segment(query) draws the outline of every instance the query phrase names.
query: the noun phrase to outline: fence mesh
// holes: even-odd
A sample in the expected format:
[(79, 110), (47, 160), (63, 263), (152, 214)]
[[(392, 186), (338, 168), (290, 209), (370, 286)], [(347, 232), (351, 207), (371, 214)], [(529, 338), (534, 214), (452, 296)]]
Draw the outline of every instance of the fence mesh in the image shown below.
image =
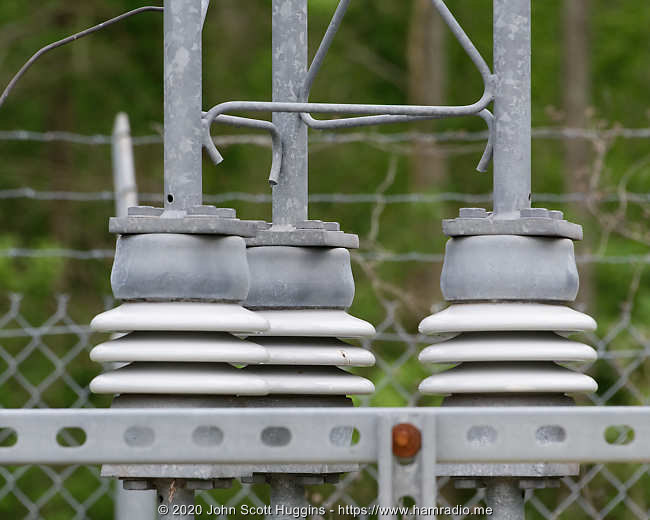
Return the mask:
[[(443, 135), (412, 134), (375, 136), (346, 134), (335, 139), (365, 139), (388, 154), (386, 174), (373, 192), (352, 194), (332, 193), (311, 196), (314, 205), (325, 204), (329, 220), (336, 220), (339, 209), (347, 204), (364, 205), (367, 219), (361, 239), (362, 248), (353, 254), (359, 316), (377, 325), (377, 338), (364, 344), (376, 354), (377, 366), (357, 371), (375, 381), (376, 394), (356, 401), (361, 406), (426, 406), (440, 404), (438, 399), (418, 394), (417, 384), (437, 367), (421, 365), (416, 356), (428, 340), (414, 332), (420, 319), (445, 305), (436, 286), (443, 256), (444, 237), (432, 238), (442, 216), (454, 216), (459, 205), (489, 204), (489, 195), (450, 193), (396, 193), (397, 165), (403, 146), (418, 140), (435, 147), (446, 141)], [(598, 331), (585, 337), (599, 352), (598, 362), (578, 367), (599, 381), (598, 393), (579, 398), (579, 404), (614, 405), (650, 405), (650, 326), (646, 318), (650, 309), (650, 286), (644, 272), (649, 261), (647, 217), (650, 213), (650, 193), (629, 190), (628, 184), (639, 171), (639, 164), (632, 164), (623, 176), (607, 176), (606, 157), (616, 139), (648, 139), (650, 130), (601, 130), (542, 129), (535, 132), (547, 139), (586, 139), (593, 144), (594, 158), (586, 190), (574, 193), (536, 194), (536, 201), (565, 209), (586, 225), (587, 243), (577, 249), (585, 296), (576, 304), (599, 319)], [(0, 404), (7, 408), (85, 407), (109, 406), (109, 400), (89, 393), (88, 383), (102, 368), (88, 360), (89, 349), (103, 338), (88, 328), (91, 317), (114, 304), (109, 295), (46, 295), (36, 290), (23, 294), (6, 294), (0, 303)], [(114, 483), (100, 478), (98, 467), (0, 467), (0, 517), (11, 519), (107, 519), (113, 516)], [(526, 491), (528, 519), (646, 519), (650, 517), (650, 474), (646, 464), (626, 465), (583, 465), (579, 476), (560, 479), (559, 488)], [(310, 502), (330, 508), (343, 504), (366, 506), (375, 502), (377, 469), (371, 465), (341, 477), (338, 483), (309, 488)], [(81, 271), (97, 261), (108, 277), (112, 249), (22, 248), (10, 247), (0, 250), (0, 258), (13, 262), (33, 258), (64, 258)], [(22, 188), (0, 191), (0, 199), (50, 200), (60, 203), (82, 202), (96, 204), (112, 199), (112, 192), (51, 192)], [(263, 505), (269, 499), (264, 485), (242, 485), (235, 482), (232, 489), (200, 494), (199, 500), (210, 505)], [(459, 490), (442, 477), (440, 505), (481, 505), (483, 490)], [(59, 139), (92, 146), (111, 143), (101, 136), (49, 135), (41, 136), (17, 132), (0, 134), (0, 139)], [(230, 193), (206, 197), (207, 203), (269, 203), (266, 194)], [(409, 219), (426, 219), (420, 243), (402, 243), (396, 230)], [(222, 143), (268, 145), (265, 138), (221, 137)], [(485, 136), (464, 133), (447, 137), (468, 145)], [(611, 442), (625, 443), (630, 438), (623, 424), (612, 433)], [(143, 201), (156, 201), (157, 194), (140, 194)], [(159, 142), (153, 137), (142, 138), (142, 143)], [(0, 426), (0, 445), (7, 441)]]

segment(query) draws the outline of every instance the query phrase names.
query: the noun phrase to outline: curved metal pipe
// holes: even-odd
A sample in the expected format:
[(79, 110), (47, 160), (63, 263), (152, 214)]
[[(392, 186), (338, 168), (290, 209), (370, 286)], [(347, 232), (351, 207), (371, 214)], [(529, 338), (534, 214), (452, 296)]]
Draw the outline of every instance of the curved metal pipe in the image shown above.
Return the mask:
[(205, 112), (203, 121), (204, 133), (203, 142), (207, 152), (216, 165), (222, 162), (223, 158), (215, 145), (210, 132), (211, 123), (215, 122), (232, 126), (245, 127), (267, 131), (271, 134), (272, 142), (272, 163), (269, 178), (269, 182), (272, 186), (277, 184), (281, 168), (282, 161), (283, 145), (281, 137), (273, 122), (241, 117), (225, 115), (219, 115), (208, 123)]

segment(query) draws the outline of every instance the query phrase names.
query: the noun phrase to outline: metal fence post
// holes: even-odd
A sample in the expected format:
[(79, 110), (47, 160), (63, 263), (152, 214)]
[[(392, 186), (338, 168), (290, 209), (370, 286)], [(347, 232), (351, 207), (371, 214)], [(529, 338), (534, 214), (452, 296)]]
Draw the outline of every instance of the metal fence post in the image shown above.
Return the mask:
[[(128, 214), (128, 208), (138, 205), (138, 197), (134, 163), (134, 158), (129, 119), (126, 113), (119, 113), (116, 117), (112, 137), (112, 158), (116, 216), (125, 218)], [(118, 481), (115, 496), (115, 520), (122, 520), (153, 520), (155, 516), (155, 493), (151, 491), (135, 491), (125, 490)]]
[(127, 216), (129, 207), (137, 206), (138, 202), (137, 187), (135, 173), (133, 147), (132, 142), (128, 115), (124, 113), (119, 113), (116, 117), (112, 137), (112, 158), (116, 216), (123, 217)]

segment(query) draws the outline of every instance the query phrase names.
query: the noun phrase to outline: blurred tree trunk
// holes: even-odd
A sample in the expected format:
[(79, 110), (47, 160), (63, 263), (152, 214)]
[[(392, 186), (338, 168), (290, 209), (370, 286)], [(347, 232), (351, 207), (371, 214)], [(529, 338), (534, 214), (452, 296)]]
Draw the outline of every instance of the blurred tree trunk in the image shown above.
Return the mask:
[[(408, 99), (411, 104), (426, 105), (444, 104), (446, 77), (446, 38), (447, 28), (430, 0), (413, 0), (408, 39)], [(413, 192), (436, 191), (444, 191), (447, 166), (444, 156), (435, 154), (435, 145), (417, 142), (413, 144), (411, 156), (410, 187)], [(423, 315), (427, 314), (432, 304), (442, 299), (439, 286), (441, 264), (424, 264), (413, 268), (407, 282), (410, 292)], [(440, 236), (440, 218), (444, 210), (441, 206), (418, 205), (415, 209), (414, 222), (416, 222), (418, 237)], [(423, 131), (435, 129), (434, 123), (419, 123), (413, 126)]]
[[(566, 126), (573, 128), (585, 128), (588, 124), (588, 112), (590, 101), (590, 45), (589, 30), (590, 0), (565, 0), (563, 25), (564, 39), (564, 109), (566, 116)], [(586, 193), (588, 189), (591, 158), (591, 147), (589, 142), (581, 139), (567, 139), (565, 149), (565, 170), (567, 177), (566, 189), (571, 192)], [(589, 264), (583, 264), (581, 268), (581, 287), (578, 301), (587, 306), (593, 296), (593, 273)], [(577, 213), (583, 223), (587, 223), (588, 215), (585, 209)], [(589, 249), (588, 242), (585, 248)]]
[[(443, 103), (445, 84), (445, 42), (446, 26), (429, 0), (414, 0), (410, 25), (408, 48), (408, 66), (409, 70), (408, 89), (409, 102), (413, 104), (430, 105)], [(425, 189), (445, 178), (446, 166), (444, 157), (427, 153), (429, 146), (422, 143), (414, 143), (412, 175), (412, 186), (416, 189)]]

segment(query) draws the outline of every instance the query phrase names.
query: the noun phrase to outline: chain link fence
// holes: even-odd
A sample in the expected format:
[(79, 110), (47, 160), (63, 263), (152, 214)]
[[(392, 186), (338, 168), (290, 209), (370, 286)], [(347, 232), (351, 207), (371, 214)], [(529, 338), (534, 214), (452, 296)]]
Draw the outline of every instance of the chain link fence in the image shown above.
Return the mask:
[[(374, 192), (357, 194), (332, 193), (311, 195), (312, 204), (327, 204), (329, 221), (337, 219), (337, 208), (349, 204), (365, 205), (368, 220), (361, 249), (353, 254), (359, 315), (376, 325), (377, 338), (363, 343), (377, 355), (377, 366), (357, 371), (375, 382), (376, 394), (356, 401), (361, 406), (434, 406), (440, 400), (417, 393), (417, 384), (437, 368), (420, 364), (416, 356), (428, 339), (415, 333), (419, 320), (444, 305), (436, 285), (441, 267), (443, 236), (433, 243), (424, 235), (421, 244), (385, 243), (386, 232), (394, 227), (394, 219), (417, 218), (422, 207), (434, 215), (453, 216), (460, 205), (489, 204), (490, 195), (451, 193), (395, 193), (398, 157), (410, 153), (413, 141), (439, 148), (451, 141), (469, 146), (485, 138), (484, 133), (437, 133), (320, 135), (315, 141), (324, 144), (341, 141), (370, 143), (389, 155), (385, 177)], [(630, 165), (629, 172), (613, 181), (606, 174), (606, 156), (615, 140), (650, 139), (649, 129), (578, 130), (566, 129), (536, 129), (535, 136), (545, 139), (585, 139), (593, 144), (594, 158), (587, 188), (584, 192), (535, 195), (536, 203), (563, 207), (587, 224), (588, 244), (577, 251), (586, 300), (577, 303), (599, 320), (599, 330), (586, 338), (599, 352), (599, 361), (578, 367), (593, 376), (600, 384), (597, 394), (579, 398), (579, 404), (614, 405), (650, 405), (650, 375), (650, 286), (644, 268), (650, 261), (647, 218), (650, 213), (650, 193), (628, 191), (627, 184), (648, 161)], [(90, 318), (115, 304), (109, 295), (67, 296), (35, 293), (5, 294), (0, 301), (0, 404), (9, 408), (83, 407), (109, 406), (109, 399), (89, 394), (88, 383), (102, 369), (88, 359), (89, 349), (103, 338), (88, 328)], [(112, 519), (115, 483), (101, 478), (97, 467), (0, 467), (0, 517), (10, 519)], [(646, 464), (630, 465), (583, 465), (579, 476), (560, 479), (558, 488), (526, 491), (528, 519), (646, 519), (650, 517), (650, 473)], [(331, 509), (339, 505), (367, 506), (375, 502), (377, 469), (368, 465), (356, 473), (344, 474), (338, 483), (312, 487), (308, 492), (311, 503)], [(18, 248), (0, 249), (0, 259), (23, 261), (27, 258), (60, 258), (77, 263), (75, 269), (83, 270), (93, 262), (104, 262), (107, 278), (112, 249)], [(264, 485), (243, 485), (235, 482), (232, 489), (200, 494), (199, 500), (214, 506), (264, 505), (269, 499)], [(31, 205), (38, 200), (97, 203), (114, 198), (112, 192), (52, 192), (23, 188), (0, 191), (0, 199), (28, 199)], [(0, 139), (63, 141), (95, 146), (110, 144), (110, 136), (78, 136), (74, 134), (36, 134), (19, 131), (0, 133)], [(483, 490), (457, 490), (448, 479), (440, 479), (440, 506), (463, 504), (470, 508), (483, 502)], [(206, 203), (269, 203), (267, 194), (227, 193), (206, 197)], [(219, 137), (221, 146), (243, 144), (271, 146), (266, 137), (238, 135)], [(614, 443), (630, 442), (630, 432), (622, 425), (607, 436)], [(135, 145), (161, 142), (155, 135), (135, 139)], [(139, 200), (156, 203), (160, 196), (143, 193)], [(9, 441), (0, 424), (0, 446)], [(467, 518), (462, 513), (447, 518)]]

